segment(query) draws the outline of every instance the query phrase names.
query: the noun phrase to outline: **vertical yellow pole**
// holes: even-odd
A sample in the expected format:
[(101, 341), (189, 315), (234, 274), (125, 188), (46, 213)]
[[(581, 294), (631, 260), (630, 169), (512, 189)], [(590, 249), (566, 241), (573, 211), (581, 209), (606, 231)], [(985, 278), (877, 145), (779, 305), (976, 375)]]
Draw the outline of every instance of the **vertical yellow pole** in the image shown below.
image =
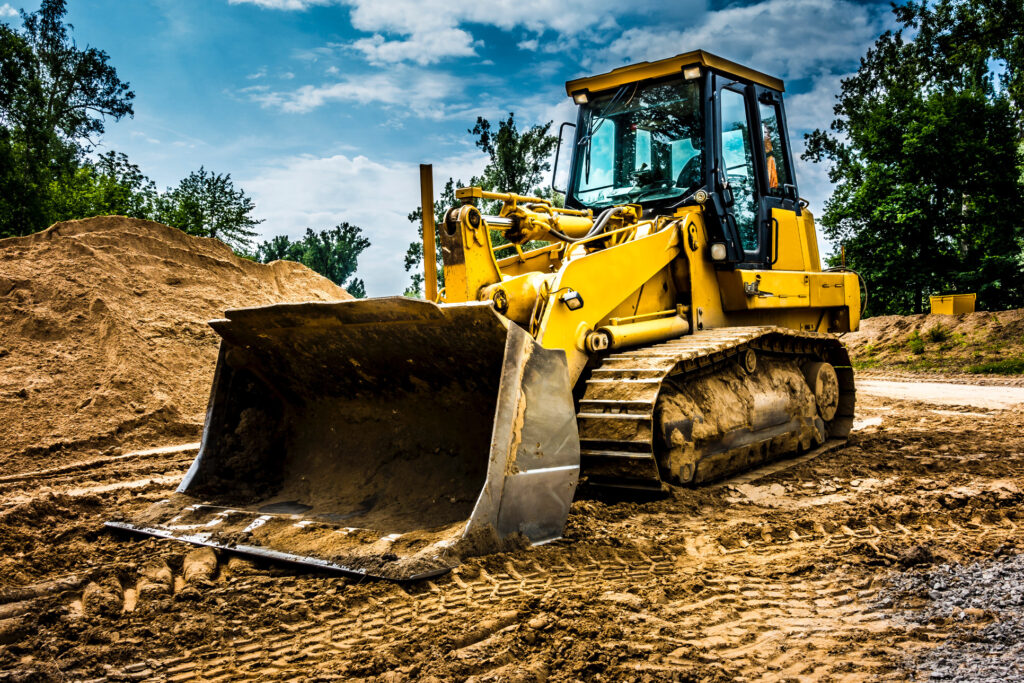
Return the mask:
[(423, 259), (425, 271), (425, 281), (424, 290), (425, 298), (429, 301), (435, 301), (437, 297), (437, 282), (434, 209), (432, 179), (432, 164), (420, 164), (421, 199), (423, 234)]

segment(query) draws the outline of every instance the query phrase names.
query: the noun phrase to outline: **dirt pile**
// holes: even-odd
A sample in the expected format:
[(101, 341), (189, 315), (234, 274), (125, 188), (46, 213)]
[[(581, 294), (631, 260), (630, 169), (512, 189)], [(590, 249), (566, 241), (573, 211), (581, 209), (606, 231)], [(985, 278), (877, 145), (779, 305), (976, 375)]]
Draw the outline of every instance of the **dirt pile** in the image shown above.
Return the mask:
[(978, 312), (953, 316), (941, 315), (878, 316), (862, 320), (858, 331), (843, 337), (856, 367), (861, 370), (897, 370), (917, 372), (965, 372), (977, 374), (1024, 374), (1024, 309), (995, 312)]
[(199, 437), (216, 359), (218, 337), (205, 323), (231, 308), (284, 302), (351, 299), (343, 289), (298, 263), (280, 261), (267, 265), (241, 259), (219, 240), (194, 237), (159, 223), (111, 216), (59, 223), (31, 236), (0, 240), (0, 424), (4, 425), (0, 448), (0, 462), (31, 461), (36, 465), (48, 454), (74, 449), (77, 457), (90, 450), (105, 451)]

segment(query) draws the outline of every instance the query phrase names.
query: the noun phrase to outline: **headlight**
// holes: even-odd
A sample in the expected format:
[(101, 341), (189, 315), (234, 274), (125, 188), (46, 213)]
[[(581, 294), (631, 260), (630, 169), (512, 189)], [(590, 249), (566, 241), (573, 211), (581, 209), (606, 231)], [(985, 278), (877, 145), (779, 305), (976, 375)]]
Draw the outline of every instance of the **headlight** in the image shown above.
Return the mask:
[(567, 306), (570, 311), (575, 311), (580, 309), (585, 305), (582, 296), (576, 291), (570, 289), (560, 296), (560, 300)]

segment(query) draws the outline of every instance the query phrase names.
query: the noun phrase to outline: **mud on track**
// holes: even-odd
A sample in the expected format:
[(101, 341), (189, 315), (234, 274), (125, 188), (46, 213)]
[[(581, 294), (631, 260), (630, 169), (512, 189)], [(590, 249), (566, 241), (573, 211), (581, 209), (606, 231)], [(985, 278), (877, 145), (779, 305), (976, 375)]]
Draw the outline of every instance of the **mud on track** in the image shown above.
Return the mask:
[(168, 494), (191, 460), (192, 451), (151, 454), (0, 482), (0, 680), (44, 679), (185, 680), (284, 678), (476, 679), (843, 680), (927, 678), (938, 660), (946, 672), (966, 629), (989, 627), (992, 619), (930, 617), (943, 611), (913, 577), (950, 574), (944, 567), (982, 567), (1014, 557), (1024, 537), (1021, 492), (1024, 486), (1024, 413), (929, 405), (868, 397), (859, 406), (859, 427), (846, 448), (756, 478), (745, 477), (723, 486), (677, 491), (670, 499), (626, 502), (586, 497), (575, 502), (564, 542), (472, 560), (450, 576), (419, 584), (363, 583), (220, 556), (215, 564), (181, 544), (109, 535), (100, 526), (112, 512), (132, 513)]

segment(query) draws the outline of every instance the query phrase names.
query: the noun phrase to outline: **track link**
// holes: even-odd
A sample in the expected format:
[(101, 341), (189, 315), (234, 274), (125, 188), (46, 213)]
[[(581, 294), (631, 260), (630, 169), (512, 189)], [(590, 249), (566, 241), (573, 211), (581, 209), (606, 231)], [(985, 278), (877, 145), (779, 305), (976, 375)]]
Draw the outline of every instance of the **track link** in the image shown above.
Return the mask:
[[(608, 487), (659, 491), (664, 484), (656, 452), (656, 406), (666, 379), (685, 380), (720, 370), (738, 359), (748, 348), (774, 357), (824, 360), (834, 365), (839, 382), (840, 398), (835, 418), (827, 425), (827, 437), (844, 440), (852, 427), (855, 400), (852, 368), (845, 347), (832, 335), (771, 326), (725, 328), (703, 331), (651, 346), (627, 350), (608, 355), (590, 372), (577, 414), (581, 446), (582, 469), (591, 484)], [(781, 455), (770, 451), (765, 459)]]

